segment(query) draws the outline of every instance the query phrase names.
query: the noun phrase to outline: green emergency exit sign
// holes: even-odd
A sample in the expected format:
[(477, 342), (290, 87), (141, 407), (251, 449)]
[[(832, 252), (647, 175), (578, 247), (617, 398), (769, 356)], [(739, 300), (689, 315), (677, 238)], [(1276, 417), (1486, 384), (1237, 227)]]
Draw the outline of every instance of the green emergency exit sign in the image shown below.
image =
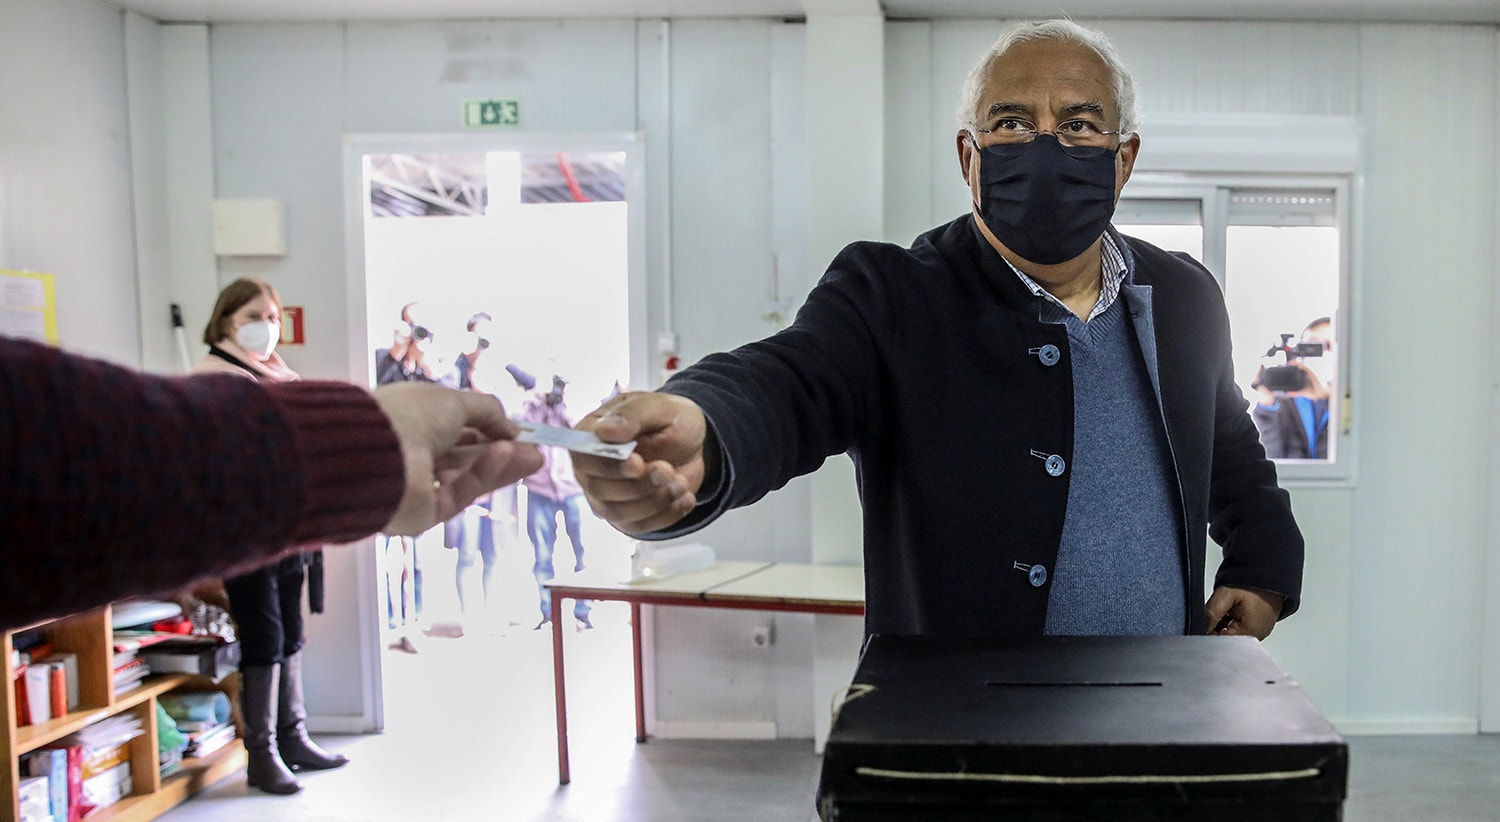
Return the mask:
[(464, 126), (471, 128), (512, 127), (520, 125), (519, 99), (476, 99), (464, 101)]

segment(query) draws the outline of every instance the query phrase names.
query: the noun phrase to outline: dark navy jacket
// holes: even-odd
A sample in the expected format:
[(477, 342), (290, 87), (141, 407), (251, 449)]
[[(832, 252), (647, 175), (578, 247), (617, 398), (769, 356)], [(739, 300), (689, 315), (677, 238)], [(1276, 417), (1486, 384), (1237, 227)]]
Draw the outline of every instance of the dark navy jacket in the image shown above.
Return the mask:
[[(1042, 634), (1051, 579), (1033, 570), (1054, 568), (1067, 504), (1073, 438), (1072, 377), (1065, 326), (1039, 322), (1036, 299), (965, 217), (921, 235), (909, 249), (874, 241), (851, 244), (837, 257), (789, 328), (767, 339), (709, 357), (681, 372), (662, 389), (697, 401), (722, 449), (722, 470), (703, 484), (719, 490), (674, 528), (648, 536), (663, 539), (696, 530), (731, 508), (750, 504), (842, 451), (853, 458), (863, 510), (867, 634), (1032, 636)], [(1132, 315), (1159, 398), (1184, 520), (1185, 632), (1205, 633), (1204, 551), (1209, 533), (1224, 547), (1215, 585), (1254, 587), (1287, 595), (1282, 617), (1299, 607), (1304, 542), (1232, 376), (1228, 317), (1217, 283), (1201, 265), (1138, 240), (1120, 237), (1133, 264), (1120, 298)]]

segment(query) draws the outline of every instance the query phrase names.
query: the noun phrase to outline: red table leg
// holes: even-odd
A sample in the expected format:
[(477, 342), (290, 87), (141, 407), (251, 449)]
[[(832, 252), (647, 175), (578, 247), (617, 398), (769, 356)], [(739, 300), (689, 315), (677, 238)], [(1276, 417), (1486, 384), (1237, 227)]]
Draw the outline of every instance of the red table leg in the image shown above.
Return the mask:
[(636, 725), (636, 739), (638, 743), (645, 742), (647, 738), (645, 723), (641, 628), (641, 609), (639, 603), (631, 602), (632, 639)]
[(567, 785), (570, 781), (566, 711), (565, 680), (563, 650), (563, 638), (561, 608), (562, 597), (554, 595), (551, 602), (551, 621), (553, 645), (558, 756), (559, 784)]

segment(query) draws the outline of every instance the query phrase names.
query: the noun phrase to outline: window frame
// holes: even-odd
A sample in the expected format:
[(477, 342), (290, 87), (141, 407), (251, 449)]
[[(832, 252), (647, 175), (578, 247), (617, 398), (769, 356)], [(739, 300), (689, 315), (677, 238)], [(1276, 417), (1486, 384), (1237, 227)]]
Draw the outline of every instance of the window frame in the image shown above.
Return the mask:
[(1330, 429), (1336, 432), (1332, 460), (1276, 460), (1279, 482), (1286, 487), (1348, 487), (1356, 483), (1358, 460), (1357, 396), (1359, 353), (1356, 333), (1358, 320), (1353, 208), (1357, 180), (1353, 174), (1329, 174), (1311, 173), (1265, 174), (1201, 171), (1136, 171), (1121, 194), (1121, 207), (1128, 210), (1130, 200), (1198, 201), (1202, 221), (1203, 237), (1203, 263), (1214, 276), (1222, 290), (1227, 288), (1227, 236), (1230, 225), (1301, 225), (1294, 222), (1232, 223), (1231, 195), (1238, 190), (1304, 190), (1334, 193), (1333, 224), (1339, 233), (1338, 300), (1335, 329), (1339, 396), (1334, 409), (1337, 418), (1330, 421)]

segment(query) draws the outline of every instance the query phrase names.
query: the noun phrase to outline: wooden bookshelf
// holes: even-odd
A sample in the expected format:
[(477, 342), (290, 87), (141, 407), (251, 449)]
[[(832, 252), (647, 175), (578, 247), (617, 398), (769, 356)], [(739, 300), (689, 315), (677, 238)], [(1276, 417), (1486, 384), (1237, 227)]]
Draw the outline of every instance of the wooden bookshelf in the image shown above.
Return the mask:
[(12, 633), (0, 631), (0, 670), (4, 675), (5, 722), (0, 723), (0, 748), (7, 762), (0, 769), (0, 819), (19, 819), (18, 783), (20, 778), (19, 757), (111, 716), (133, 712), (147, 731), (130, 742), (132, 791), (130, 796), (89, 816), (89, 820), (126, 820), (133, 822), (152, 819), (216, 781), (245, 767), (246, 756), (242, 743), (237, 739), (204, 758), (184, 758), (181, 769), (166, 777), (159, 776), (157, 749), (157, 701), (160, 696), (181, 687), (199, 691), (212, 686), (205, 678), (183, 674), (149, 675), (137, 686), (119, 694), (113, 692), (113, 641), (110, 608), (95, 610), (42, 624), (55, 652), (71, 652), (78, 656), (80, 709), (42, 723), (19, 727), (12, 659)]

